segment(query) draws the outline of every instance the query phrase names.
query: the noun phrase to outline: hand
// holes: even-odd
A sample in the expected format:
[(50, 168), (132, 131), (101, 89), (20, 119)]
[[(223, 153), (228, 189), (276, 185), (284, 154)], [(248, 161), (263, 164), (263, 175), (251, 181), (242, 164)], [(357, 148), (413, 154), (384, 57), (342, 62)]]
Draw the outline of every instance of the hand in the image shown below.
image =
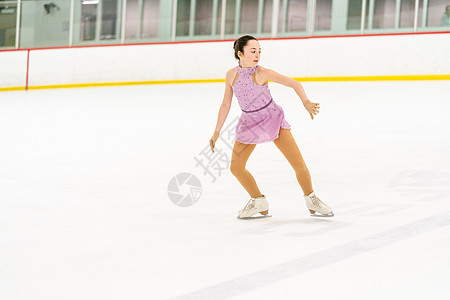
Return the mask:
[(306, 109), (309, 113), (311, 117), (312, 120), (313, 118), (313, 114), (317, 114), (319, 112), (318, 110), (320, 107), (319, 103), (313, 103), (309, 100), (306, 100), (303, 104)]
[(210, 146), (213, 153), (214, 151), (215, 143), (217, 140), (219, 136), (219, 131), (215, 131), (212, 137), (209, 142), (210, 144)]

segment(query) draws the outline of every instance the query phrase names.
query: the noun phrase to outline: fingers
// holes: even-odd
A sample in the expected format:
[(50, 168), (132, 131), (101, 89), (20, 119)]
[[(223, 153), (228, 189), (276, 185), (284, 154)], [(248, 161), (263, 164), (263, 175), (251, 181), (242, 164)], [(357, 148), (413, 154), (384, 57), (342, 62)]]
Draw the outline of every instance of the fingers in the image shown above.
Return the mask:
[(314, 115), (320, 112), (316, 109), (310, 109), (307, 111), (311, 114), (315, 114)]
[(320, 107), (319, 103), (314, 103), (313, 102), (314, 106), (312, 110), (314, 114), (316, 114), (320, 112), (318, 111)]
[(309, 101), (305, 103), (305, 107), (306, 109), (310, 115), (312, 120), (314, 119), (313, 113), (314, 115), (319, 113), (320, 105), (320, 103), (314, 103)]
[(314, 105), (314, 110), (318, 110), (320, 107), (319, 103), (313, 103)]
[(305, 106), (305, 107), (309, 113), (310, 112), (318, 113), (318, 111), (320, 108), (319, 103), (310, 103), (306, 105)]
[(210, 147), (213, 153), (214, 153), (214, 144), (213, 140), (210, 140)]

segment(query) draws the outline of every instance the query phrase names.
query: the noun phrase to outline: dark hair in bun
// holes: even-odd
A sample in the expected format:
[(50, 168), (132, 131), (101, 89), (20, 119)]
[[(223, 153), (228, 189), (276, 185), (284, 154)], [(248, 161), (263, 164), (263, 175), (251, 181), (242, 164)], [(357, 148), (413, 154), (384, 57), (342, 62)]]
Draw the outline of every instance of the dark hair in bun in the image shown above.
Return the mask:
[(241, 51), (243, 54), (244, 52), (244, 46), (246, 46), (248, 41), (251, 40), (258, 40), (254, 37), (249, 35), (244, 35), (246, 36), (243, 36), (234, 41), (233, 47), (234, 51), (234, 55), (237, 60), (239, 60), (238, 51)]

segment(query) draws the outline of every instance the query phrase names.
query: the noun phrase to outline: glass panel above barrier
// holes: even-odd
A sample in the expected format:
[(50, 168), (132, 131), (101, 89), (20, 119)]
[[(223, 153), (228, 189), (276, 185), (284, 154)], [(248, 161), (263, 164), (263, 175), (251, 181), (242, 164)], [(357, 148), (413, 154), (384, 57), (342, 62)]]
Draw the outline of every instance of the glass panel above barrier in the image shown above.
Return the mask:
[(17, 13), (17, 1), (0, 1), (0, 48), (15, 48), (16, 35)]
[(414, 23), (415, 5), (416, 0), (401, 0), (400, 5), (400, 14), (399, 27), (402, 28), (412, 28), (414, 27)]
[(423, 0), (419, 0), (419, 4), (417, 16), (417, 27), (418, 29), (422, 27), (424, 27), (423, 18), (424, 14), (424, 10), (423, 6), (424, 2)]
[(450, 30), (450, 2), (447, 0), (428, 0), (427, 19), (426, 26), (438, 29), (446, 30)]
[(126, 10), (125, 17), (126, 15), (125, 28), (125, 37), (127, 40), (130, 39), (137, 39), (138, 35), (139, 17), (139, 5), (138, 0), (127, 0), (126, 6)]
[[(127, 0), (127, 5), (124, 7), (125, 0), (74, 0), (73, 45), (87, 45), (118, 44), (122, 42), (122, 35), (127, 36), (134, 39), (138, 38), (139, 28), (138, 0)], [(125, 12), (126, 18), (123, 17)], [(126, 23), (122, 22), (126, 19)], [(69, 2), (72, 0), (66, 0)]]
[(117, 28), (118, 20), (118, 15), (120, 12), (120, 7), (118, 6), (119, 2), (118, 0), (101, 0), (101, 20), (100, 33), (99, 40), (113, 40), (118, 38), (119, 34), (119, 28)]
[(273, 0), (264, 0), (263, 10), (262, 17), (262, 32), (265, 33), (271, 33), (272, 29), (272, 25), (273, 5)]
[(144, 0), (142, 28), (141, 38), (158, 38), (158, 33), (160, 17), (160, 12), (159, 14), (160, 6), (160, 0)]
[(328, 31), (328, 33), (331, 29), (332, 11), (332, 0), (316, 0), (316, 7), (314, 19), (314, 32), (324, 31)]
[(308, 16), (308, 9), (307, 11), (308, 4), (308, 0), (280, 0), (279, 16), (279, 20), (278, 31), (282, 34), (288, 32), (301, 32), (306, 33)]
[(176, 36), (189, 36), (190, 18), (191, 4), (191, 0), (178, 0), (177, 3), (177, 8), (176, 29)]
[(213, 4), (213, 0), (196, 0), (195, 9), (195, 14), (194, 35), (211, 35), (212, 31), (212, 24)]
[(98, 11), (99, 11), (98, 5), (99, 1), (82, 1), (81, 6), (81, 12), (80, 35), (80, 41), (96, 40), (97, 22)]
[[(213, 12), (213, 17), (216, 15), (216, 22), (214, 27), (213, 25), (213, 35), (215, 35), (218, 37), (219, 37), (221, 33), (222, 19), (222, 15), (223, 11), (222, 7), (223, 5), (223, 1), (221, 0), (217, 0), (216, 10), (217, 11)], [(213, 22), (214, 22), (214, 18), (213, 18)], [(214, 10), (214, 7), (213, 8)]]
[(258, 15), (258, 0), (246, 0), (244, 1), (240, 0), (240, 8), (239, 29), (239, 33), (244, 34), (253, 34), (257, 33)]
[(372, 28), (388, 28), (390, 29), (395, 28), (396, 4), (396, 0), (376, 0), (374, 4), (373, 20), (372, 24)]
[[(349, 0), (347, 10), (347, 15), (346, 30), (361, 30), (362, 12), (362, 0)], [(366, 20), (367, 22), (367, 17)]]
[[(75, 45), (99, 45), (106, 44), (187, 41), (221, 39), (221, 28), (224, 23), (224, 39), (235, 39), (247, 33), (259, 38), (272, 37), (273, 11), (273, 0), (125, 0), (111, 0), (22, 0), (19, 8), (17, 0), (0, 1), (0, 48), (28, 48), (53, 47)], [(450, 31), (450, 0), (278, 0), (278, 25), (276, 37), (303, 37), (311, 35), (343, 35), (427, 31)], [(15, 27), (19, 19), (19, 30)], [(177, 8), (174, 16), (174, 4)], [(364, 23), (363, 31), (360, 23)], [(225, 13), (222, 19), (224, 6)]]
[(59, 46), (68, 46), (69, 42), (70, 18), (70, 1), (62, 0), (54, 0), (50, 1), (42, 0), (21, 0), (21, 7), (19, 48), (50, 47)]
[(235, 32), (236, 14), (236, 0), (226, 0), (226, 11), (225, 16), (226, 14), (225, 29), (225, 34), (237, 34), (237, 32)]

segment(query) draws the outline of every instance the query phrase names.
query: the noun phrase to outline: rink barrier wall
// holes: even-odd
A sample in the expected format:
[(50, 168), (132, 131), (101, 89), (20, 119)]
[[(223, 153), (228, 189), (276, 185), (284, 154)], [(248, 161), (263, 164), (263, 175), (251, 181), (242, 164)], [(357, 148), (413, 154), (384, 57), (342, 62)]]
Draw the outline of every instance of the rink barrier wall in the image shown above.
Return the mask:
[[(237, 64), (232, 47), (234, 40), (207, 40), (137, 44), (119, 44), (0, 50), (0, 91), (36, 89), (84, 87), (150, 84), (167, 84), (224, 82), (226, 70)], [(299, 81), (356, 81), (393, 80), (450, 80), (450, 61), (447, 56), (450, 51), (450, 32), (403, 33), (342, 36), (321, 36), (278, 38), (259, 38), (262, 50), (260, 64)]]

